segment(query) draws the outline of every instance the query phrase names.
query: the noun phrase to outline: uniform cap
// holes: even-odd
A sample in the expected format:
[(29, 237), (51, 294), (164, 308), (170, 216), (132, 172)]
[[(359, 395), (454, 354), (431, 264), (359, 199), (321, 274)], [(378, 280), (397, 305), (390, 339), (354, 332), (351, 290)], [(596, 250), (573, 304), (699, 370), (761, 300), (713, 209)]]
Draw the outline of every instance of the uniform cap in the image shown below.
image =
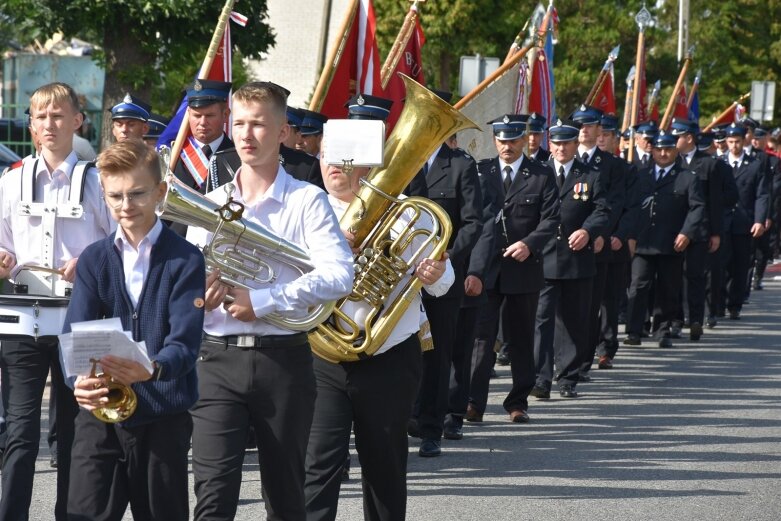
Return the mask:
[(526, 130), (526, 122), (530, 116), (523, 114), (506, 114), (486, 123), (491, 124), (495, 138), (501, 141), (508, 141), (518, 139), (524, 135)]
[(329, 119), (323, 114), (313, 111), (305, 109), (300, 109), (304, 115), (300, 130), (302, 135), (315, 135), (322, 134), (325, 122)]
[(392, 100), (376, 96), (361, 94), (356, 94), (346, 102), (345, 107), (348, 108), (348, 119), (371, 120), (379, 120), (384, 121), (388, 118), (393, 102)]
[(230, 94), (232, 83), (213, 80), (197, 79), (187, 87), (187, 94), (189, 107), (197, 108), (204, 107), (220, 102), (226, 102)]
[(568, 119), (579, 122), (583, 125), (598, 124), (601, 122), (603, 111), (595, 107), (583, 104), (570, 115)]
[(150, 116), (151, 106), (147, 103), (128, 93), (121, 102), (111, 108), (111, 120), (124, 119), (133, 119), (147, 122)]
[(582, 125), (580, 122), (569, 120), (563, 120), (559, 119), (549, 127), (549, 138), (551, 142), (567, 142), (575, 140), (578, 138), (580, 129)]

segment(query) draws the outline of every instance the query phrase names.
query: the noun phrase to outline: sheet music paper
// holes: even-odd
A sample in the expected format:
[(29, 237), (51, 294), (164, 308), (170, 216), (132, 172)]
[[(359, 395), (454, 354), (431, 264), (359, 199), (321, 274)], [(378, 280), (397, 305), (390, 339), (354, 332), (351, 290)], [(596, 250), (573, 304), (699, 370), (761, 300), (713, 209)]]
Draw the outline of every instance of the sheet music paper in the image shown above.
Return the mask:
[(385, 126), (382, 121), (374, 120), (329, 120), (324, 126), (325, 157), (327, 164), (341, 166), (346, 161), (352, 161), (353, 166), (379, 166), (383, 164), (383, 157), (385, 138)]
[(88, 375), (92, 367), (91, 359), (99, 359), (109, 354), (113, 356), (129, 359), (141, 363), (150, 373), (154, 370), (148, 355), (145, 342), (134, 342), (130, 333), (122, 330), (121, 320), (117, 318), (106, 319), (71, 324), (72, 329), (71, 333), (59, 335), (61, 353), (65, 372), (68, 378), (80, 375)]

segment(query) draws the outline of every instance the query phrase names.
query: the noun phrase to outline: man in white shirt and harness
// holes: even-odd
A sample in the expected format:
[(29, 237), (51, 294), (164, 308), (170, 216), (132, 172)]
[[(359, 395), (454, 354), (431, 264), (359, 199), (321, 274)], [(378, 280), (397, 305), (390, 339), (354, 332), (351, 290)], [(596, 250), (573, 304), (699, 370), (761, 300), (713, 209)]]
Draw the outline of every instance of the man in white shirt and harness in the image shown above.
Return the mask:
[[(286, 92), (270, 82), (253, 82), (242, 87), (233, 94), (233, 137), (242, 163), (234, 181), (233, 204), (244, 204), (243, 221), (264, 226), (269, 232), (306, 250), (315, 269), (304, 274), (270, 257), (263, 258), (277, 271), (274, 281), (256, 284), (256, 289), (227, 288), (219, 282), (216, 270), (207, 278), (205, 334), (198, 363), (199, 400), (193, 408), (193, 468), (197, 501), (194, 513), (195, 520), (234, 519), (239, 496), (248, 426), (254, 426), (259, 453), (259, 464), (268, 519), (290, 521), (305, 520), (304, 493), (304, 461), (316, 394), (312, 355), (305, 332), (269, 323), (270, 315), (299, 318), (311, 308), (349, 294), (353, 280), (353, 257), (325, 194), (315, 186), (292, 178), (278, 162), (279, 146), (290, 132), (286, 117)], [(220, 204), (226, 200), (227, 192), (221, 188), (207, 195)], [(229, 294), (231, 302), (222, 304)]]
[(72, 148), (72, 133), (83, 123), (77, 96), (71, 87), (60, 82), (42, 86), (33, 93), (30, 102), (31, 122), (41, 146), (40, 157), (27, 159), (22, 166), (6, 174), (0, 181), (0, 278), (9, 280), (4, 283), (4, 295), (0, 296), (0, 361), (8, 427), (8, 437), (2, 471), (3, 488), (0, 503), (0, 520), (27, 520), (40, 437), (41, 402), (50, 366), (52, 370), (52, 387), (58, 395), (57, 419), (58, 433), (58, 481), (56, 519), (64, 519), (67, 496), (73, 423), (76, 407), (72, 392), (64, 383), (59, 363), (58, 340), (68, 303), (78, 257), (86, 246), (108, 235), (113, 226), (101, 194), (97, 172), (90, 164), (79, 162)]

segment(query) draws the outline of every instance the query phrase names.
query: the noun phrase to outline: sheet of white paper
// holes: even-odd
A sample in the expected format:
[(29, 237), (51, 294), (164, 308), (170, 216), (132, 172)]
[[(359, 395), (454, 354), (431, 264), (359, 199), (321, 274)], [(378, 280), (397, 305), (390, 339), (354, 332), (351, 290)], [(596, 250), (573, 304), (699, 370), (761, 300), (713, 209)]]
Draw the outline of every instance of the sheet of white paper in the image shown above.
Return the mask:
[(80, 322), (71, 324), (71, 329), (73, 332), (80, 331), (123, 331), (121, 320), (119, 317), (88, 321)]
[(353, 166), (375, 166), (382, 165), (385, 140), (385, 127), (383, 121), (373, 120), (329, 120), (324, 126), (325, 157), (327, 164), (343, 166), (344, 161), (352, 161)]

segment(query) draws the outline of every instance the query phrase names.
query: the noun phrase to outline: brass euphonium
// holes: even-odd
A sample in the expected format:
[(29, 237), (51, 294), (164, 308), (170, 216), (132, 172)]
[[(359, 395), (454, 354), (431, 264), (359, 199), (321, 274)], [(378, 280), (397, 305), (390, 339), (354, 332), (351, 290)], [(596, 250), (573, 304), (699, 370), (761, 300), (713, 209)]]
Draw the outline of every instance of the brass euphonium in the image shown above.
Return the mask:
[[(99, 361), (95, 359), (90, 359), (92, 366), (89, 378), (104, 377), (108, 380), (105, 386), (109, 389), (107, 397), (108, 401), (103, 406), (93, 409), (92, 414), (101, 421), (107, 423), (116, 423), (125, 421), (132, 416), (137, 407), (137, 396), (134, 390), (129, 386), (120, 383), (113, 379), (110, 375), (103, 373), (96, 373), (96, 367)], [(96, 389), (102, 387), (96, 385)]]
[[(160, 149), (161, 160), (165, 166), (168, 189), (165, 199), (158, 210), (159, 218), (204, 229), (211, 234), (211, 240), (202, 248), (207, 272), (219, 268), (221, 282), (233, 287), (239, 287), (251, 290), (262, 284), (273, 282), (277, 277), (277, 270), (269, 259), (293, 269), (302, 275), (314, 269), (308, 253), (298, 246), (275, 235), (261, 225), (242, 219), (243, 205), (232, 199), (232, 194), (235, 188), (231, 182), (223, 186), (227, 193), (227, 202), (221, 205), (183, 184), (168, 169), (167, 149)], [(259, 319), (282, 328), (298, 331), (309, 331), (331, 315), (335, 302), (312, 307), (304, 316), (283, 316), (277, 313), (268, 314)]]
[[(361, 189), (340, 220), (340, 226), (354, 234), (354, 245), (360, 245), (360, 252), (356, 258), (356, 273), (352, 293), (338, 302), (331, 319), (309, 334), (309, 342), (315, 354), (331, 362), (354, 361), (371, 356), (381, 347), (422, 286), (420, 279), (411, 276), (404, 287), (399, 288), (400, 281), (426, 256), (438, 260), (446, 250), (452, 229), (448, 214), (434, 202), (420, 197), (396, 199), (436, 149), (450, 136), (461, 130), (479, 127), (433, 93), (403, 74), (407, 94), (404, 108), (393, 131), (386, 141), (383, 166), (372, 169), (362, 183)], [(414, 225), (425, 213), (434, 225), (426, 232), (409, 227), (401, 233), (391, 229), (404, 212), (412, 212)], [(344, 309), (361, 307), (365, 311), (357, 321)], [(412, 238), (425, 235), (423, 246), (411, 251)], [(409, 260), (401, 258), (406, 249), (408, 254)]]

